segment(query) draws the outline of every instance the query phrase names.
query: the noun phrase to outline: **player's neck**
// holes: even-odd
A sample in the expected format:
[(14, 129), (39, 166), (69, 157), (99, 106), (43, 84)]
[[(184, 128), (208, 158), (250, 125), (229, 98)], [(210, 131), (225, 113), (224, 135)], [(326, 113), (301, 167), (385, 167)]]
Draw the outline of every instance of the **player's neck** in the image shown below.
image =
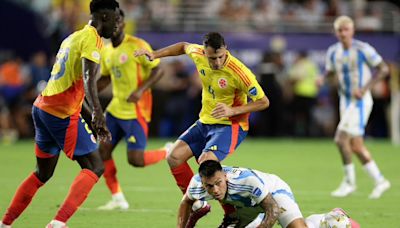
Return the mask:
[(346, 48), (346, 50), (351, 48), (352, 44), (352, 40), (348, 41), (346, 41), (342, 42), (342, 45), (345, 50)]
[(116, 47), (120, 45), (124, 39), (125, 37), (125, 33), (121, 33), (118, 37), (114, 38), (111, 38), (111, 40), (113, 47)]

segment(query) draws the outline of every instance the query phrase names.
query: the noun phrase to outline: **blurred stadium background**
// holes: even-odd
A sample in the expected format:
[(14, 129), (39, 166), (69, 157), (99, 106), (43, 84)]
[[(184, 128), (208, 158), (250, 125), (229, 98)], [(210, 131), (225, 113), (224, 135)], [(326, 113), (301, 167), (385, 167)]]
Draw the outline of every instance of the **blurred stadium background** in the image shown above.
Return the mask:
[[(227, 160), (227, 164), (248, 166), (275, 173), (282, 176), (294, 189), (295, 195), (299, 190), (298, 199), (305, 215), (326, 211), (340, 203), (361, 220), (362, 227), (398, 227), (399, 198), (398, 191), (400, 184), (393, 161), (399, 161), (400, 129), (400, 1), (333, 0), (119, 0), (126, 17), (126, 32), (145, 39), (156, 49), (180, 41), (200, 43), (203, 33), (215, 30), (223, 34), (231, 51), (254, 71), (271, 102), (270, 109), (251, 115), (250, 139), (245, 140), (237, 153)], [(0, 161), (5, 164), (0, 166), (1, 180), (5, 187), (0, 189), (0, 213), (4, 211), (16, 186), (33, 167), (33, 132), (30, 112), (33, 101), (48, 79), (52, 64), (60, 43), (67, 35), (85, 25), (89, 18), (89, 0), (0, 0), (0, 78)], [(329, 198), (329, 193), (340, 181), (340, 160), (332, 139), (338, 119), (337, 89), (329, 85), (317, 89), (315, 80), (323, 74), (325, 51), (336, 39), (333, 34), (332, 23), (335, 17), (344, 14), (354, 17), (356, 25), (356, 37), (373, 45), (391, 67), (390, 77), (375, 86), (372, 91), (375, 103), (366, 132), (366, 137), (373, 139), (368, 144), (394, 188), (378, 202), (367, 201), (366, 196), (371, 187), (361, 181), (363, 191), (348, 201)], [(154, 89), (153, 117), (150, 126), (150, 147), (155, 147), (170, 139), (174, 139), (196, 120), (200, 107), (200, 88), (194, 66), (186, 56), (176, 58), (168, 58), (161, 62), (167, 73)], [(118, 223), (120, 213), (106, 215), (115, 223), (106, 223), (89, 209), (79, 212), (72, 220), (73, 227), (87, 227), (93, 224), (82, 222), (89, 218), (100, 221), (94, 224), (98, 227), (172, 227), (175, 220), (175, 211), (180, 196), (165, 164), (137, 171), (123, 164), (120, 173), (132, 195), (131, 200), (135, 202), (136, 194), (146, 193), (146, 187), (153, 189), (161, 188), (176, 196), (157, 205), (158, 199), (150, 194), (134, 205), (133, 217), (137, 212), (143, 219)], [(313, 104), (307, 108), (298, 105), (298, 98), (304, 96), (295, 90), (294, 74), (305, 64), (312, 66), (308, 74), (310, 86), (319, 92), (312, 93)], [(40, 203), (31, 205), (45, 211), (44, 217), (32, 209), (23, 215), (18, 227), (29, 227), (30, 219), (47, 222), (62, 198), (56, 198), (51, 206)], [(66, 185), (60, 174), (55, 177), (47, 191), (54, 191), (58, 197), (61, 190), (65, 192), (73, 176), (68, 173), (73, 164), (69, 163), (59, 167), (69, 178)], [(105, 186), (97, 186), (85, 208), (93, 207), (106, 201)], [(148, 183), (142, 176), (136, 180), (137, 172), (163, 179), (162, 183)], [(151, 217), (152, 212), (167, 222), (154, 225), (145, 219), (158, 220)], [(217, 226), (219, 218), (211, 217), (203, 227)], [(311, 185), (317, 188), (315, 196), (309, 184), (300, 184), (300, 179), (311, 178)], [(109, 90), (101, 94), (102, 103), (106, 104), (112, 94)], [(120, 146), (117, 153), (123, 163), (124, 148)], [(302, 159), (299, 164), (292, 159), (294, 151)], [(265, 158), (264, 163), (255, 161), (254, 156)], [(383, 215), (383, 219), (375, 221), (375, 214)], [(160, 195), (165, 194), (158, 190), (148, 190)], [(40, 195), (35, 201), (44, 201)], [(388, 218), (390, 226), (383, 225)]]

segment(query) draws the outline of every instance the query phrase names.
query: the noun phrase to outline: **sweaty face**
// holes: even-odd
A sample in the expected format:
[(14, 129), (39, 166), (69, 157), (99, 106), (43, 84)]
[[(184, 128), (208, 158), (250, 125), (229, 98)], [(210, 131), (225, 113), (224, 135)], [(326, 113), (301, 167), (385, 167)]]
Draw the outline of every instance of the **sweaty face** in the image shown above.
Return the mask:
[(205, 48), (205, 54), (208, 60), (210, 67), (214, 70), (218, 70), (222, 68), (224, 63), (225, 63), (226, 57), (227, 56), (226, 53), (227, 52), (226, 47), (222, 47), (218, 49), (215, 49), (209, 46)]
[(100, 35), (105, 38), (110, 38), (117, 29), (117, 24), (120, 13), (119, 14), (119, 9), (115, 9), (117, 10), (102, 10), (104, 11), (100, 12), (101, 16), (101, 20), (102, 26), (101, 33)]
[(350, 24), (346, 23), (348, 24), (341, 24), (338, 29), (335, 30), (336, 36), (341, 43), (350, 44), (351, 41), (353, 37), (354, 33), (354, 27)]
[(202, 183), (207, 192), (211, 195), (216, 199), (219, 200), (223, 200), (225, 197), (227, 190), (227, 180), (226, 175), (225, 173), (221, 171), (217, 171), (214, 175), (214, 176), (208, 178), (204, 177), (201, 178)]

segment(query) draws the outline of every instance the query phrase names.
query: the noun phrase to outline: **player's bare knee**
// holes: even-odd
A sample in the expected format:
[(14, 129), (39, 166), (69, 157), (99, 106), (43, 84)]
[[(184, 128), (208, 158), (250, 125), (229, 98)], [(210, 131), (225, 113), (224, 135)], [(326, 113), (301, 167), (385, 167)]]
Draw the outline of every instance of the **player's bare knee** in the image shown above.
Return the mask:
[(181, 158), (174, 153), (172, 152), (168, 154), (166, 160), (167, 158), (167, 161), (170, 166), (171, 167), (175, 167), (182, 163), (182, 158)]

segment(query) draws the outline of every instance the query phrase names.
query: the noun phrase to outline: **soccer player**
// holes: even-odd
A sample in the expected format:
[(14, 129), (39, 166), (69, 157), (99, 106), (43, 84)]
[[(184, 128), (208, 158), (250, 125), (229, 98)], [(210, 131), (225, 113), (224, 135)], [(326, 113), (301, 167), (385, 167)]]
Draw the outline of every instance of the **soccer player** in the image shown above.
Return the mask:
[[(221, 161), (229, 154), (233, 152), (246, 136), (249, 128), (248, 117), (251, 112), (263, 110), (269, 106), (269, 101), (256, 79), (254, 74), (242, 63), (228, 51), (223, 36), (218, 33), (212, 32), (204, 35), (203, 45), (193, 44), (185, 42), (180, 42), (153, 52), (143, 49), (136, 52), (136, 56), (145, 55), (151, 60), (168, 56), (175, 56), (186, 54), (192, 59), (195, 64), (202, 83), (202, 108), (199, 115), (200, 119), (193, 124), (189, 129), (182, 134), (172, 147), (167, 156), (167, 160), (177, 184), (184, 194), (193, 175), (193, 172), (187, 162), (190, 158), (194, 156), (199, 164), (206, 160), (214, 160)], [(232, 212), (232, 207), (224, 207), (226, 216)], [(248, 103), (248, 98), (253, 101)]]
[(60, 207), (55, 217), (46, 227), (50, 228), (67, 227), (66, 223), (84, 201), (103, 172), (103, 164), (97, 148), (96, 140), (85, 121), (79, 116), (85, 95), (93, 109), (92, 118), (92, 125), (96, 132), (99, 141), (108, 140), (111, 136), (106, 126), (102, 110), (97, 96), (96, 77), (99, 72), (100, 52), (102, 45), (101, 37), (110, 38), (115, 28), (119, 5), (115, 0), (92, 0), (90, 4), (91, 20), (83, 29), (72, 34), (63, 41), (59, 50), (48, 84), (34, 102), (32, 112), (35, 128), (35, 151), (37, 160), (36, 171), (27, 177), (18, 188), (12, 201), (0, 224), (1, 228), (10, 227), (13, 223), (29, 204), (37, 191), (41, 187), (51, 178), (55, 169), (61, 149), (66, 153), (67, 157), (78, 162), (82, 170), (75, 179), (64, 202)]
[[(331, 223), (331, 218), (335, 216), (336, 225), (341, 224), (341, 226), (325, 226), (329, 227), (359, 227), (358, 223), (350, 219), (341, 209), (337, 208), (326, 214), (316, 214), (304, 219), (295, 199), (290, 187), (281, 179), (275, 175), (245, 168), (225, 166), (223, 168), (218, 161), (208, 160), (199, 165), (199, 173), (192, 178), (188, 189), (181, 202), (178, 214), (177, 227), (194, 227), (197, 220), (196, 212), (202, 207), (207, 207), (208, 205), (205, 200), (209, 200), (214, 199), (226, 204), (234, 205), (236, 209), (235, 217), (236, 221), (232, 224), (232, 227), (273, 227), (277, 219), (283, 228), (298, 228), (307, 227), (312, 228), (323, 227), (324, 223)], [(203, 202), (203, 204), (193, 204), (196, 202)], [(192, 208), (194, 212), (190, 212)]]
[(112, 141), (101, 142), (99, 150), (105, 166), (104, 175), (107, 185), (112, 194), (112, 199), (106, 204), (98, 209), (110, 210), (115, 209), (128, 209), (129, 205), (124, 196), (116, 176), (117, 170), (112, 155), (114, 149), (123, 136), (127, 144), (127, 154), (129, 164), (136, 167), (144, 167), (158, 162), (166, 158), (166, 150), (164, 149), (149, 151), (144, 151), (147, 141), (148, 123), (151, 117), (152, 101), (151, 91), (149, 89), (162, 75), (162, 71), (158, 67), (160, 60), (156, 60), (151, 62), (144, 57), (134, 57), (134, 51), (141, 48), (152, 51), (150, 45), (145, 41), (141, 39), (130, 35), (126, 35), (124, 31), (125, 24), (123, 11), (120, 9), (120, 17), (117, 23), (117, 29), (111, 38), (111, 43), (102, 50), (101, 71), (102, 76), (97, 83), (99, 90), (103, 89), (112, 81), (113, 98), (107, 108), (106, 117), (106, 124), (112, 135)]
[[(379, 198), (384, 192), (390, 188), (390, 182), (385, 179), (364, 143), (363, 137), (365, 129), (373, 104), (373, 102), (370, 90), (374, 84), (383, 78), (388, 75), (388, 67), (373, 47), (366, 43), (353, 38), (354, 34), (354, 24), (352, 19), (347, 16), (340, 16), (334, 22), (334, 29), (339, 42), (329, 47), (326, 57), (326, 76), (329, 77), (337, 76), (339, 84), (340, 110), (340, 119), (335, 136), (335, 141), (341, 154), (345, 175), (343, 180), (339, 187), (330, 194), (335, 197), (343, 197), (347, 196), (356, 190), (356, 186), (355, 169), (352, 160), (352, 153), (355, 153), (362, 164), (365, 170), (375, 182), (375, 187), (368, 198), (374, 199)], [(377, 72), (375, 76), (371, 76), (370, 66), (376, 68)]]

